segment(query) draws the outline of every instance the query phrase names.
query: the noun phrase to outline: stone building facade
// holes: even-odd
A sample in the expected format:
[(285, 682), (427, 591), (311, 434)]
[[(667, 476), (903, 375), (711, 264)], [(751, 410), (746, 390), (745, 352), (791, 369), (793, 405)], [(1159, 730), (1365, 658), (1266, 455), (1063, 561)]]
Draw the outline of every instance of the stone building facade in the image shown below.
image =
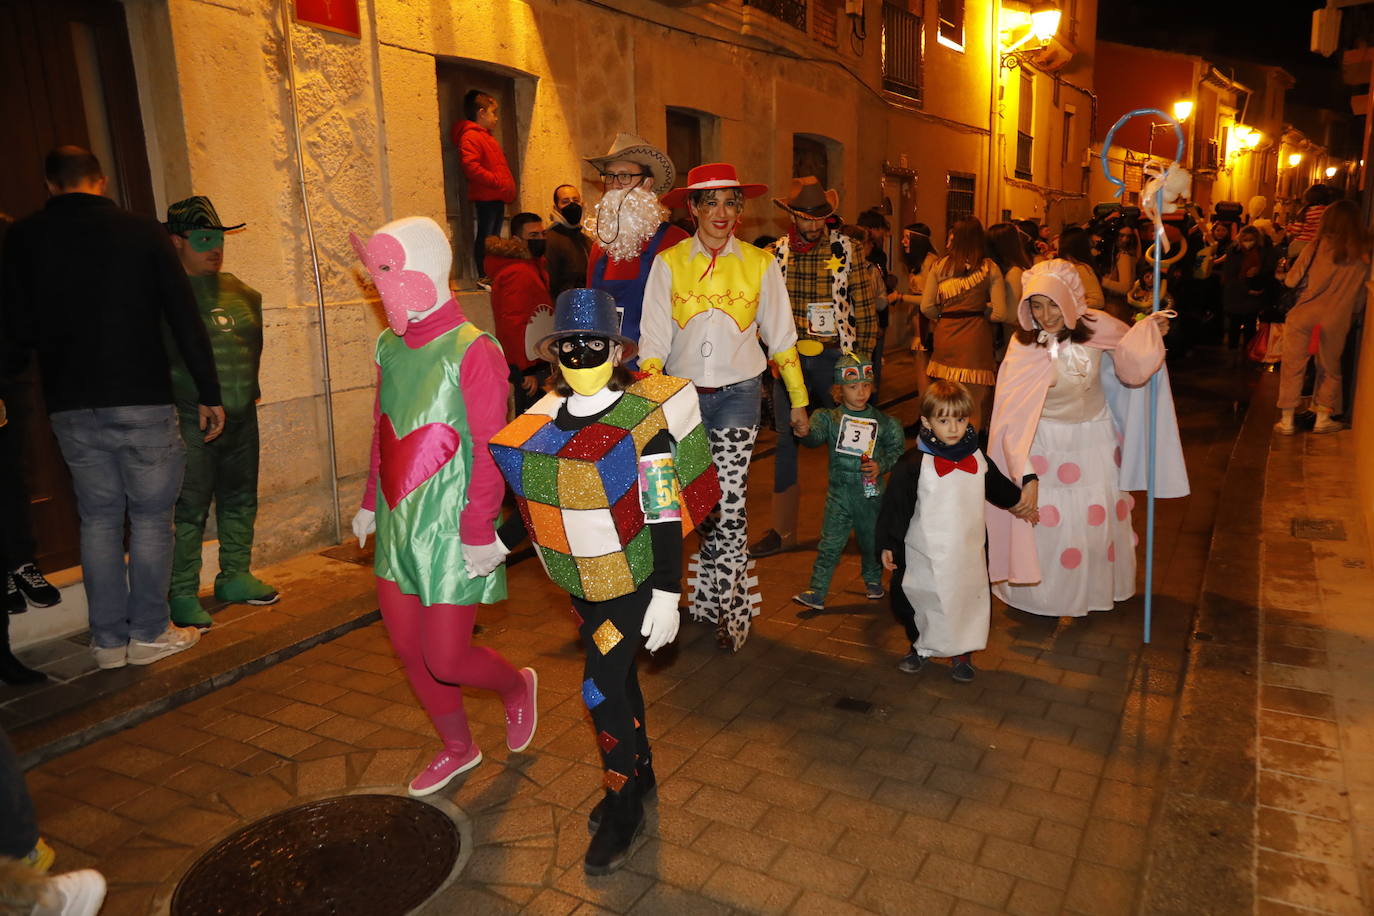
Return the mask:
[[(284, 0), (123, 0), (154, 203), (158, 209), (191, 193), (211, 196), (222, 214), (249, 227), (228, 237), (225, 268), (263, 292), (265, 312), (262, 415), (263, 449), (257, 562), (269, 562), (330, 542), (348, 527), (367, 469), (373, 395), (372, 346), (384, 322), (347, 239), (397, 217), (426, 214), (463, 236), (469, 224), (448, 133), (466, 85), (488, 86), (505, 101), (503, 138), (519, 186), (518, 209), (548, 214), (553, 187), (577, 183), (590, 204), (601, 192), (583, 157), (602, 153), (619, 130), (637, 133), (686, 159), (735, 162), (744, 177), (782, 193), (794, 172), (822, 170), (850, 219), (872, 205), (888, 208), (895, 228), (916, 218), (931, 225), (940, 244), (950, 222), (965, 215), (1076, 219), (1087, 214), (1086, 156), (1092, 129), (1093, 0), (1068, 0), (1063, 40), (1012, 67), (1001, 58), (1024, 5), (925, 0), (728, 0), (706, 3), (630, 0), (357, 0), (362, 32), (357, 38), (290, 21)], [(489, 321), (487, 298), (473, 287), (465, 245), (458, 241), (456, 282), (465, 310), (478, 322)], [(783, 232), (783, 214), (763, 199), (748, 207), (742, 237)]]

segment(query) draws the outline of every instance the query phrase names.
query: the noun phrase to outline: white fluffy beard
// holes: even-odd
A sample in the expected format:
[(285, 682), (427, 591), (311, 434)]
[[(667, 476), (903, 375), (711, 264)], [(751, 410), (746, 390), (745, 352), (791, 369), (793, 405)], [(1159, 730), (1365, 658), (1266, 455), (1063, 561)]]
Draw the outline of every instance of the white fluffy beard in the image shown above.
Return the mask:
[(664, 218), (665, 211), (652, 191), (639, 187), (608, 190), (595, 207), (594, 215), (584, 222), (585, 230), (606, 252), (613, 261), (621, 262), (636, 259)]

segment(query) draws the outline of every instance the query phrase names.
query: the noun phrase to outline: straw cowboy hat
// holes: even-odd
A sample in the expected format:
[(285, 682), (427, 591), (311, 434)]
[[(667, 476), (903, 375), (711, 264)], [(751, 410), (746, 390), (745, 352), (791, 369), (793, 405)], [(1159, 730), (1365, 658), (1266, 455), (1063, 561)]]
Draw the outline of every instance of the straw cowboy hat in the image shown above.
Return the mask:
[(651, 172), (654, 182), (652, 190), (656, 194), (662, 194), (671, 188), (676, 178), (676, 170), (670, 158), (664, 153), (639, 136), (621, 132), (617, 135), (607, 154), (583, 159), (600, 172), (611, 162), (624, 160), (634, 162), (643, 166)]
[(824, 188), (817, 177), (810, 176), (792, 179), (790, 192), (788, 198), (773, 198), (774, 204), (780, 208), (802, 218), (818, 220), (828, 217), (838, 209), (839, 203), (838, 191)]
[(726, 163), (711, 163), (698, 166), (689, 171), (686, 186), (674, 189), (661, 197), (661, 201), (665, 206), (674, 209), (685, 207), (690, 192), (699, 190), (736, 189), (740, 190), (745, 198), (755, 198), (767, 193), (767, 186), (762, 184), (746, 184), (739, 181), (734, 166)]

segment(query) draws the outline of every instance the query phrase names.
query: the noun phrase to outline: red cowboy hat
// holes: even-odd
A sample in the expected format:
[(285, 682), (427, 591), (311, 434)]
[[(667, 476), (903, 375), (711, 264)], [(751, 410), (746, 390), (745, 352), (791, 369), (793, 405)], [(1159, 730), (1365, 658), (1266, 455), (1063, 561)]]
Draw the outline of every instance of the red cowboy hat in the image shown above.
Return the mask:
[(685, 207), (688, 195), (691, 191), (735, 188), (741, 190), (745, 198), (757, 198), (767, 193), (767, 186), (760, 184), (744, 184), (739, 181), (734, 166), (726, 163), (712, 163), (701, 165), (691, 169), (688, 174), (686, 187), (672, 189), (660, 199), (666, 207), (675, 209)]

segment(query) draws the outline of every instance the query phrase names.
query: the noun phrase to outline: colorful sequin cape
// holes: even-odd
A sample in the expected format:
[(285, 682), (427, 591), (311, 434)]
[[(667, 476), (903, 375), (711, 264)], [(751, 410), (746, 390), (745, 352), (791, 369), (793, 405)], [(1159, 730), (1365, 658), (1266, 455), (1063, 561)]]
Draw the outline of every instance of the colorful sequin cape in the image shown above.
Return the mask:
[(578, 430), (562, 430), (553, 422), (566, 399), (550, 393), (493, 437), (489, 446), (498, 467), (514, 493), (518, 509), (549, 577), (572, 595), (590, 601), (606, 601), (635, 591), (653, 572), (653, 552), (638, 485), (639, 459), (648, 441), (665, 428), (673, 440), (684, 533), (695, 529), (720, 499), (720, 489), (694, 387), (687, 379), (655, 374), (634, 382), (602, 418)]

